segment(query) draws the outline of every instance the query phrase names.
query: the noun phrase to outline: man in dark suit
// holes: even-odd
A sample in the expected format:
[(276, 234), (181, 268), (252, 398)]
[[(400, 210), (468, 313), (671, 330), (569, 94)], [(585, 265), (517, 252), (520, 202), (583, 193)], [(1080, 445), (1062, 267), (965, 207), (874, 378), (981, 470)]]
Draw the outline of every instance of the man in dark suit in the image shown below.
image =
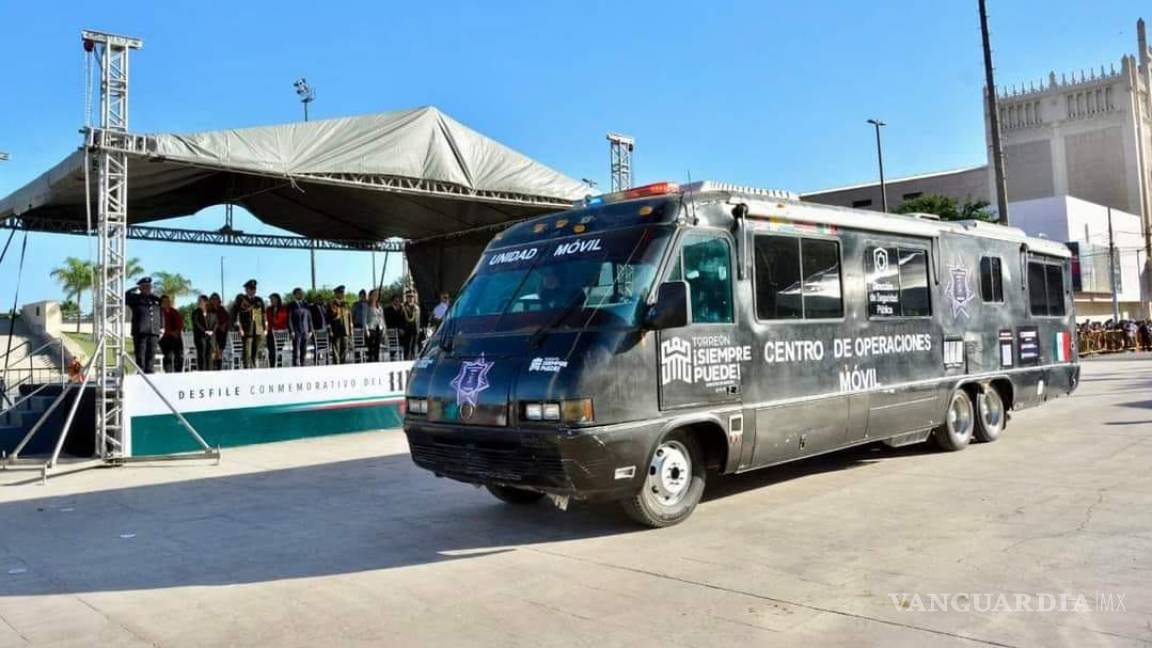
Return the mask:
[(154, 369), (154, 360), (163, 324), (160, 298), (152, 293), (152, 281), (150, 277), (143, 277), (137, 283), (136, 287), (128, 291), (125, 297), (125, 303), (131, 314), (131, 333), (134, 345), (135, 362), (143, 373), (151, 374)]
[(293, 366), (304, 366), (307, 346), (313, 327), (310, 306), (304, 302), (304, 295), (302, 289), (298, 287), (292, 291), (293, 300), (288, 304), (288, 324), (293, 347)]

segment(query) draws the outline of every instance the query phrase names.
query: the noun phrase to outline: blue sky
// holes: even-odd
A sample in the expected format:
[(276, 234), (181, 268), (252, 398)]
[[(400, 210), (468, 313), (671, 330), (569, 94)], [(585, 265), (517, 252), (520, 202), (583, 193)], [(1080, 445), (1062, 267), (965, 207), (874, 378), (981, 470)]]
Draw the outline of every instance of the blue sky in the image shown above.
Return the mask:
[[(976, 0), (781, 3), (762, 0), (699, 2), (455, 2), (137, 1), (116, 2), (0, 2), (0, 24), (5, 26), (4, 98), (0, 103), (0, 148), (12, 156), (0, 169), (0, 195), (6, 195), (56, 163), (77, 146), (83, 118), (84, 70), (78, 30), (92, 28), (142, 37), (146, 47), (133, 58), (132, 130), (185, 132), (293, 121), (302, 114), (290, 83), (305, 75), (316, 89), (313, 119), (435, 105), (456, 119), (575, 178), (588, 177), (607, 186), (607, 130), (629, 133), (638, 140), (634, 161), (637, 182), (705, 178), (802, 191), (872, 180), (876, 174), (873, 135), (867, 117), (884, 118), (886, 167), (892, 177), (984, 163), (985, 157), (981, 103), (982, 69)], [(999, 81), (1003, 86), (1115, 62), (1135, 49), (1135, 20), (1152, 4), (1114, 0), (989, 0)], [(228, 294), (252, 275), (274, 290), (309, 283), (307, 253), (129, 241), (129, 251), (149, 270), (180, 271), (204, 291), (219, 290), (222, 255)], [(30, 236), (20, 302), (61, 296), (49, 273), (66, 255), (89, 257), (95, 246), (88, 238), (42, 235)], [(364, 253), (318, 253), (318, 284), (360, 286), (370, 282), (372, 258)], [(220, 227), (221, 209), (165, 223), (177, 227)], [(0, 309), (11, 307), (15, 281), (0, 282)], [(238, 211), (237, 226), (247, 231), (273, 231)], [(0, 270), (6, 278), (15, 276), (14, 249)]]

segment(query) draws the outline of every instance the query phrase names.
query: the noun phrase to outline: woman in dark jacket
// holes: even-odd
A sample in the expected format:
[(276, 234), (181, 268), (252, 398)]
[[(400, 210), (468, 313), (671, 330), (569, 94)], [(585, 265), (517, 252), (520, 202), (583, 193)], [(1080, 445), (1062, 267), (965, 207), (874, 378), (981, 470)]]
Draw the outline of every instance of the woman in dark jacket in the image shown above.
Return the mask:
[(201, 371), (214, 369), (216, 356), (215, 331), (217, 324), (216, 312), (210, 306), (208, 298), (204, 295), (200, 295), (197, 300), (197, 307), (192, 314), (192, 325), (197, 357), (197, 368)]
[(267, 322), (266, 328), (267, 334), (267, 343), (269, 351), (269, 367), (275, 367), (280, 366), (280, 349), (276, 347), (275, 331), (288, 331), (288, 311), (283, 305), (281, 296), (277, 293), (272, 293), (269, 297), (268, 307), (265, 311)]
[(218, 370), (222, 368), (223, 356), (227, 348), (228, 338), (231, 322), (227, 309), (222, 304), (221, 296), (217, 293), (212, 293), (209, 299), (209, 309), (215, 313), (216, 319), (216, 325), (214, 330), (214, 334), (216, 346), (215, 360), (213, 368)]

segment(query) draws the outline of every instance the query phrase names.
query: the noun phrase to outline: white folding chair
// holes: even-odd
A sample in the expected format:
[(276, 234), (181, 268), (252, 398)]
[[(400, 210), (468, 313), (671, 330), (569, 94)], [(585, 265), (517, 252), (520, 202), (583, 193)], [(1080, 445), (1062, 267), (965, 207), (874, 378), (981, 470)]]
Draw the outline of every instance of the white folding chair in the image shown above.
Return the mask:
[(243, 367), (243, 339), (238, 332), (233, 332), (229, 335), (228, 342), (228, 353), (224, 359), (224, 363), (227, 368), (233, 370), (239, 369)]
[(291, 366), (291, 342), (288, 330), (284, 329), (277, 329), (272, 331), (272, 336), (277, 360), (280, 367)]
[(197, 356), (193, 333), (189, 331), (184, 331), (181, 335), (183, 350), (183, 355), (182, 359), (184, 372), (193, 371), (198, 370), (197, 362)]
[(329, 332), (326, 330), (316, 330), (313, 335), (313, 365), (326, 365), (331, 364), (332, 360), (331, 356), (332, 354)]
[(403, 349), (400, 342), (400, 330), (393, 328), (386, 329), (382, 338), (382, 352), (387, 354), (389, 360), (394, 361), (403, 360)]
[(353, 363), (361, 363), (366, 361), (367, 357), (366, 335), (364, 328), (353, 328), (351, 339), (352, 343), (350, 351)]

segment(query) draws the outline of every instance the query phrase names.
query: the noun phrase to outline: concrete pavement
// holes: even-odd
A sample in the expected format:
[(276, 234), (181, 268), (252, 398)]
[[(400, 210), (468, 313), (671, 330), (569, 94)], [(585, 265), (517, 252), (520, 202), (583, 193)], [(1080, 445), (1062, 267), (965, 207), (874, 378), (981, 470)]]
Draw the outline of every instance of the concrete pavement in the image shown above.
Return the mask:
[[(34, 476), (27, 472), (0, 472), (0, 645), (275, 645), (726, 646), (739, 645), (1149, 645), (1152, 636), (1152, 360), (1123, 356), (1085, 362), (1083, 387), (1073, 396), (1015, 416), (1001, 440), (956, 453), (865, 448), (714, 482), (694, 516), (680, 527), (640, 531), (612, 506), (576, 506), (564, 513), (544, 504), (514, 509), (466, 485), (437, 479), (411, 465), (400, 432), (361, 434), (228, 450), (221, 465), (194, 463), (105, 469), (55, 477), (46, 486), (19, 483)], [(1009, 610), (975, 611), (998, 606), (1002, 594)]]

